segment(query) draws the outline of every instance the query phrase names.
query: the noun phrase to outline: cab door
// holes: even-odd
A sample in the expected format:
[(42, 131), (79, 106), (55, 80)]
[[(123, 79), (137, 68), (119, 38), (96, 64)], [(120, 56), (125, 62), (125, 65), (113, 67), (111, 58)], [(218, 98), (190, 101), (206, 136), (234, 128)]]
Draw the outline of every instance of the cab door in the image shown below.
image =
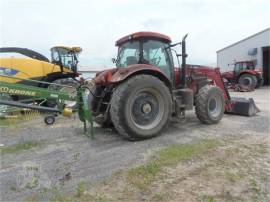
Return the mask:
[(243, 64), (241, 63), (236, 63), (234, 68), (234, 72), (235, 76), (239, 75), (243, 69)]
[(150, 64), (158, 68), (172, 81), (173, 81), (173, 70), (174, 70), (171, 58), (168, 51), (169, 49), (165, 48), (167, 47), (167, 44), (160, 41), (154, 40), (148, 40), (143, 43), (143, 59), (149, 62), (149, 64)]

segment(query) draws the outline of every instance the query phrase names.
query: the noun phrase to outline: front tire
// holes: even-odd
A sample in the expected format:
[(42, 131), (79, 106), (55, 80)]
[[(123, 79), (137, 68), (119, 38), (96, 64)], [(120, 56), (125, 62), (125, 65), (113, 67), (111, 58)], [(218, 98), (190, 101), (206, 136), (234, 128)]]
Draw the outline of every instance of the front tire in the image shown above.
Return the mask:
[(209, 124), (215, 124), (219, 122), (222, 118), (224, 114), (225, 106), (225, 101), (223, 93), (221, 89), (215, 86), (205, 85), (207, 86), (202, 87), (199, 91), (195, 98), (195, 110), (197, 117), (202, 123)]
[(264, 80), (262, 76), (258, 76), (257, 79), (258, 82), (257, 83), (256, 88), (259, 88), (263, 86), (264, 82)]
[(167, 125), (171, 115), (172, 103), (171, 93), (166, 85), (162, 81), (155, 77), (150, 75), (137, 75), (120, 84), (115, 90), (112, 96), (111, 103), (110, 113), (113, 124), (117, 131), (122, 135), (130, 140), (135, 140), (146, 139), (151, 138), (158, 135)]

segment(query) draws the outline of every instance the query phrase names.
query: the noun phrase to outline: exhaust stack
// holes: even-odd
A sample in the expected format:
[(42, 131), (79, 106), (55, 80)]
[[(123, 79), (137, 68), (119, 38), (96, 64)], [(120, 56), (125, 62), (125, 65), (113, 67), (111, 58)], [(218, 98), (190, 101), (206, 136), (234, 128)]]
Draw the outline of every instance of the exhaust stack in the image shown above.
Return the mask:
[(182, 44), (182, 55), (181, 53), (182, 59), (181, 74), (181, 86), (182, 88), (186, 88), (186, 56), (187, 58), (186, 49), (186, 43), (185, 41), (188, 35), (187, 33), (182, 39), (181, 46)]

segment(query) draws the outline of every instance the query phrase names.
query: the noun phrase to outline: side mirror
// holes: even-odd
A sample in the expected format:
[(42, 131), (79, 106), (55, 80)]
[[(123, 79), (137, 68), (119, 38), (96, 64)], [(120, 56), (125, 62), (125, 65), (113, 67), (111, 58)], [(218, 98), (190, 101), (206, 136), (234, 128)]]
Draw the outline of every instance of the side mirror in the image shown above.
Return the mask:
[(113, 58), (110, 60), (114, 63), (116, 63), (118, 61), (114, 58)]

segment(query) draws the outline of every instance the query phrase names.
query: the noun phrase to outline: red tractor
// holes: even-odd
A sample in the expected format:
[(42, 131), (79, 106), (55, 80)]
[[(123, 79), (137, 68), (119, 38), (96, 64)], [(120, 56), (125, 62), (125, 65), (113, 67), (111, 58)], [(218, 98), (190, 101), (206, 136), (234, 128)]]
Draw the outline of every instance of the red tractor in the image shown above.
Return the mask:
[[(213, 124), (217, 123), (222, 119), (224, 112), (233, 113), (244, 115), (253, 115), (258, 111), (253, 100), (237, 99), (231, 99), (223, 83), (219, 69), (212, 69), (205, 67), (193, 67), (186, 64), (186, 52), (185, 43), (186, 35), (181, 42), (175, 44), (171, 44), (171, 38), (162, 34), (150, 32), (138, 32), (119, 39), (116, 43), (118, 50), (117, 58), (112, 60), (116, 63), (116, 68), (103, 71), (97, 74), (94, 80), (94, 84), (89, 95), (90, 105), (89, 105), (96, 122), (103, 126), (112, 124), (119, 133), (130, 140), (134, 140), (150, 138), (159, 134), (167, 125), (169, 121), (173, 118), (179, 119), (184, 118), (186, 110), (192, 110), (194, 106), (196, 114), (199, 120), (206, 124)], [(173, 53), (182, 58), (182, 63), (181, 68), (175, 68), (173, 58)], [(180, 55), (174, 51), (173, 47), (180, 44), (182, 45), (182, 51)]]
[(255, 66), (253, 61), (240, 61), (235, 63), (234, 64), (234, 69), (233, 71), (229, 71), (222, 73), (222, 77), (227, 87), (234, 89), (243, 89), (249, 90), (247, 89), (253, 90), (262, 86), (264, 81), (263, 80), (262, 71), (259, 69), (255, 69)]

